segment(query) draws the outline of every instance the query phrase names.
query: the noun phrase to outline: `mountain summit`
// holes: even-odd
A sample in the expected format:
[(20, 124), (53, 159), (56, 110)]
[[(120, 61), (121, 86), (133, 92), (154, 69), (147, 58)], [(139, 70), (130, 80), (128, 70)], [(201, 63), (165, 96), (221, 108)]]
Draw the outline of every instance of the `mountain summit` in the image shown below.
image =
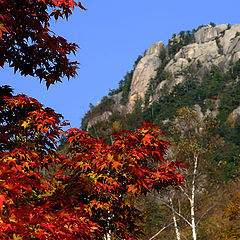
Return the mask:
[[(187, 31), (181, 31), (178, 35), (174, 35), (169, 41), (166, 47), (163, 42), (156, 42), (145, 52), (144, 56), (140, 56), (136, 62), (133, 70), (125, 76), (124, 80), (120, 81), (119, 88), (111, 91), (108, 97), (104, 97), (100, 104), (90, 110), (83, 119), (83, 126), (88, 129), (99, 122), (107, 122), (115, 112), (125, 115), (133, 112), (137, 102), (141, 102), (142, 109), (152, 108), (153, 103), (164, 101), (167, 96), (179, 94), (182, 96), (187, 94), (194, 95), (192, 100), (188, 95), (189, 102), (187, 105), (193, 106), (201, 112), (205, 109), (205, 113), (210, 111), (215, 117), (219, 114), (221, 101), (224, 96), (220, 93), (236, 90), (238, 85), (240, 67), (240, 24), (233, 25), (232, 27), (228, 24), (223, 24), (216, 26), (212, 23), (208, 25), (200, 26), (197, 30)], [(240, 114), (239, 96), (236, 96), (235, 103), (227, 111), (235, 120)], [(216, 74), (215, 78), (212, 79), (208, 76)], [(165, 114), (163, 112), (160, 117), (162, 121)], [(156, 111), (155, 116), (151, 120), (156, 120)], [(179, 98), (177, 101), (184, 101)], [(166, 117), (171, 119), (171, 116)]]
[[(90, 105), (90, 109), (83, 119), (82, 128), (97, 137), (103, 137), (109, 144), (114, 144), (115, 138), (111, 134), (115, 131), (122, 131), (127, 137), (130, 132), (125, 130), (137, 130), (141, 122), (146, 121), (162, 126), (165, 133), (160, 139), (167, 140), (170, 144), (164, 157), (170, 162), (177, 160), (187, 163), (188, 169), (184, 173), (185, 187), (177, 189), (171, 188), (157, 195), (149, 193), (145, 196), (139, 197), (136, 203), (145, 216), (144, 231), (146, 237), (141, 239), (153, 239), (152, 234), (157, 232), (157, 239), (181, 239), (181, 235), (188, 239), (239, 239), (239, 216), (236, 202), (239, 201), (240, 130), (240, 24), (231, 26), (227, 24), (216, 26), (212, 23), (206, 26), (200, 26), (197, 30), (187, 31), (182, 31), (170, 39), (166, 47), (163, 42), (156, 42), (137, 59), (132, 70), (119, 83), (119, 88), (109, 91), (109, 96), (105, 96), (96, 106)], [(151, 155), (147, 163), (154, 168)], [(129, 151), (130, 158), (135, 159), (134, 155)]]

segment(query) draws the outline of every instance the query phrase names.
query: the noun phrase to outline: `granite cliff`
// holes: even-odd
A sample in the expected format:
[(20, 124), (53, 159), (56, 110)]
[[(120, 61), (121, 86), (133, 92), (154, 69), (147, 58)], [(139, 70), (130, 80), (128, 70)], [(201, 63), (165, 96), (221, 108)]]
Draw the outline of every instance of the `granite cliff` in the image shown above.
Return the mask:
[[(216, 26), (212, 23), (191, 31), (183, 31), (169, 39), (167, 46), (162, 42), (156, 42), (150, 48), (146, 50), (143, 56), (139, 56), (132, 70), (120, 81), (118, 89), (110, 90), (109, 95), (104, 97), (96, 106), (91, 105), (90, 109), (83, 119), (82, 128), (96, 137), (102, 137), (110, 144), (114, 141), (113, 132), (124, 130), (136, 131), (143, 121), (152, 122), (162, 127), (165, 132), (163, 138), (171, 142), (165, 157), (170, 161), (177, 159), (186, 163), (189, 168), (184, 174), (189, 181), (185, 186), (191, 186), (192, 179), (196, 179), (196, 219), (199, 215), (197, 231), (198, 239), (223, 239), (217, 237), (224, 225), (226, 211), (222, 206), (228, 202), (224, 199), (233, 199), (233, 193), (239, 192), (240, 139), (240, 24), (231, 26), (227, 24)], [(190, 188), (182, 194), (174, 191), (169, 194), (165, 192), (161, 195), (150, 194), (137, 200), (146, 220), (144, 229), (145, 239), (150, 239), (153, 232), (158, 232), (165, 224), (173, 222), (173, 212), (166, 207), (166, 200), (174, 197), (172, 204), (184, 214), (187, 220), (190, 215), (187, 209), (189, 204), (184, 197), (188, 191), (191, 192)], [(174, 238), (176, 229), (170, 227), (159, 234), (158, 239), (170, 240)], [(179, 221), (181, 235), (191, 240), (191, 231), (188, 224)], [(234, 234), (238, 226), (239, 219), (235, 218), (236, 222), (227, 220), (230, 232)], [(196, 178), (191, 170), (197, 166)], [(162, 221), (164, 225), (156, 225)], [(151, 156), (148, 161), (151, 165)]]
[[(124, 86), (111, 92), (107, 98), (98, 105), (93, 110), (88, 112), (83, 120), (85, 129), (89, 129), (98, 122), (104, 121), (107, 122), (114, 112), (118, 112), (123, 115), (132, 112), (137, 101), (141, 101), (141, 108), (149, 108), (153, 103), (163, 96), (172, 92), (177, 85), (185, 83), (188, 80), (190, 75), (195, 81), (199, 85), (206, 74), (214, 67), (219, 69), (222, 74), (233, 71), (234, 66), (237, 64), (240, 58), (240, 24), (233, 25), (232, 27), (228, 24), (217, 25), (211, 24), (210, 25), (202, 26), (197, 29), (192, 31), (181, 31), (178, 35), (174, 35), (169, 41), (166, 47), (163, 42), (156, 42), (146, 51), (143, 57), (139, 58), (134, 68), (128, 77), (128, 87)], [(205, 98), (204, 102), (208, 100), (215, 104), (211, 111), (208, 108), (206, 112), (217, 115), (219, 102), (217, 97), (215, 96), (210, 99)], [(237, 118), (240, 114), (240, 106), (236, 106), (231, 113), (233, 118)], [(195, 107), (200, 112), (203, 110), (197, 104)], [(238, 81), (238, 75), (236, 78), (231, 81)]]

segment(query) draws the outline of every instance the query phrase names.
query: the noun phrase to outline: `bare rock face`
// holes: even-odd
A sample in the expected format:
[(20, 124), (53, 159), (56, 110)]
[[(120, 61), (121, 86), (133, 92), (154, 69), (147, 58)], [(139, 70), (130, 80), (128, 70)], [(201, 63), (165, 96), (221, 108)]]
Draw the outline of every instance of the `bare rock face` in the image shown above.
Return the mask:
[[(169, 62), (165, 67), (165, 71), (172, 73), (173, 78), (162, 81), (156, 88), (156, 92), (154, 95), (153, 100), (158, 99), (158, 93), (166, 84), (169, 89), (185, 80), (183, 70), (189, 67), (195, 67), (200, 63), (202, 68), (198, 70), (200, 75), (211, 68), (214, 64), (224, 71), (228, 70), (231, 64), (233, 64), (240, 59), (240, 25), (235, 25), (230, 29), (228, 24), (223, 24), (214, 27), (210, 25), (201, 28), (194, 34), (195, 42), (182, 47)], [(138, 64), (134, 72), (129, 99), (127, 106), (127, 112), (132, 112), (135, 102), (138, 97), (143, 99), (147, 90), (150, 79), (156, 77), (156, 69), (161, 65), (161, 61), (158, 57), (162, 49), (166, 49), (162, 42), (159, 42), (152, 45), (147, 51), (145, 55)], [(178, 44), (181, 40), (179, 34), (175, 39)]]
[(179, 76), (174, 79), (174, 85), (179, 83), (178, 77), (182, 76), (180, 75), (181, 71), (186, 68), (193, 65), (197, 66), (198, 62), (203, 66), (208, 69), (214, 64), (218, 66), (220, 61), (221, 63), (221, 56), (219, 53), (219, 49), (217, 45), (215, 39), (214, 41), (206, 42), (200, 44), (196, 43), (191, 44), (184, 47), (180, 50), (168, 64), (165, 68), (166, 71), (170, 71), (173, 75), (177, 75)]
[(230, 66), (240, 59), (240, 24), (235, 25), (229, 28), (227, 24), (223, 24), (215, 27), (213, 27), (210, 25), (202, 28), (195, 33), (195, 43), (182, 47), (179, 52), (175, 54), (174, 58), (169, 62), (165, 68), (166, 71), (170, 71), (172, 74), (176, 76), (171, 83), (171, 87), (183, 81), (181, 74), (182, 70), (188, 67), (195, 66), (200, 62), (202, 69), (210, 69), (214, 65), (219, 67), (224, 72), (228, 70)]
[(231, 54), (239, 51), (240, 49), (239, 41), (239, 37), (238, 33), (240, 33), (240, 24), (235, 24), (237, 25), (234, 25), (229, 29), (225, 32), (224, 36), (220, 39), (221, 43), (221, 44), (223, 47), (223, 54)]
[(226, 30), (228, 29), (228, 24), (224, 24), (220, 25), (213, 27), (210, 25), (200, 28), (194, 35), (196, 43), (199, 44), (207, 42), (214, 40), (218, 36)]
[[(161, 81), (157, 87), (152, 99), (153, 101), (157, 99), (159, 91), (167, 84), (169, 91), (176, 85), (185, 81), (185, 76), (183, 70), (189, 67), (195, 67), (199, 64), (202, 66), (198, 70), (199, 76), (203, 75), (206, 70), (210, 70), (213, 65), (217, 66), (224, 72), (228, 70), (230, 66), (240, 59), (240, 24), (233, 25), (231, 28), (228, 24), (224, 24), (216, 26), (209, 25), (201, 28), (194, 34), (195, 42), (182, 47), (169, 62), (165, 67), (164, 70), (172, 73), (173, 78)], [(156, 77), (156, 69), (160, 66), (161, 62), (159, 55), (162, 50), (166, 48), (162, 42), (156, 42), (147, 51), (145, 55), (138, 64), (135, 69), (133, 76), (129, 98), (126, 109), (127, 113), (132, 111), (137, 98), (144, 100), (145, 94), (147, 90), (150, 79)], [(174, 38), (178, 43), (181, 41), (180, 34)]]
[[(149, 101), (149, 104), (158, 99), (162, 92), (171, 91), (175, 85), (185, 81), (186, 77), (186, 73), (185, 70), (193, 68), (197, 71), (197, 75), (200, 81), (204, 73), (214, 65), (218, 67), (224, 72), (228, 71), (232, 65), (240, 59), (240, 24), (236, 24), (231, 27), (227, 24), (221, 24), (223, 25), (214, 26), (210, 25), (202, 27), (195, 33), (191, 44), (183, 43), (183, 38), (180, 34), (174, 37), (173, 44), (178, 44), (177, 47), (182, 46), (174, 55), (168, 56), (168, 48), (164, 46), (163, 42), (156, 42), (148, 49), (135, 68), (128, 97), (128, 101), (126, 105), (121, 105), (120, 99), (123, 97), (121, 92), (111, 97), (115, 103), (112, 107), (112, 112), (108, 111), (94, 118), (88, 122), (88, 129), (93, 125), (100, 121), (107, 121), (115, 110), (124, 114), (132, 112), (134, 108), (135, 103), (138, 98), (144, 100), (151, 79), (156, 78), (157, 69), (162, 63), (160, 56), (161, 51), (166, 51), (166, 58), (163, 67), (165, 72), (170, 73), (165, 79), (155, 79), (157, 83), (153, 93)], [(238, 107), (232, 114), (234, 118), (240, 115)], [(212, 112), (208, 114), (217, 114)]]
[(88, 120), (87, 127), (87, 131), (94, 125), (98, 123), (99, 122), (107, 122), (112, 114), (112, 112), (111, 111), (107, 111), (102, 114), (93, 118), (89, 121)]
[(235, 120), (239, 118), (240, 116), (240, 106), (234, 110), (231, 114), (232, 116)]
[(138, 97), (142, 99), (144, 99), (145, 94), (147, 90), (150, 79), (155, 77), (156, 73), (156, 69), (158, 68), (161, 63), (161, 61), (159, 57), (161, 51), (165, 49), (166, 49), (163, 43), (164, 42), (156, 42), (147, 50), (145, 55), (139, 62), (136, 67), (133, 75), (133, 79), (131, 84), (131, 88), (129, 96), (129, 100), (127, 106), (127, 112), (131, 112), (132, 111), (136, 101)]

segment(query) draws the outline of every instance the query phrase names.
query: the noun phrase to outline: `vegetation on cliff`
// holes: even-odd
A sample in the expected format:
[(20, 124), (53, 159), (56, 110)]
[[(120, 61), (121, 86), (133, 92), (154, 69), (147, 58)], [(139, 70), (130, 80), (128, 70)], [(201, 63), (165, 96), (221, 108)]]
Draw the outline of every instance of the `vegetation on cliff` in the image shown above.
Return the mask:
[[(209, 239), (237, 239), (239, 235), (239, 226), (238, 222), (239, 216), (239, 186), (240, 146), (240, 121), (239, 114), (232, 114), (240, 107), (240, 60), (229, 66), (228, 70), (215, 65), (207, 69), (199, 60), (195, 63), (183, 68), (179, 71), (174, 73), (166, 71), (165, 67), (179, 50), (195, 41), (193, 34), (204, 26), (200, 26), (197, 30), (182, 32), (170, 40), (166, 51), (162, 51), (159, 56), (160, 65), (156, 70), (155, 78), (150, 79), (144, 99), (137, 98), (132, 112), (122, 112), (112, 109), (112, 115), (105, 121), (100, 121), (88, 128), (88, 132), (96, 136), (105, 138), (110, 144), (112, 140), (108, 137), (113, 131), (124, 129), (134, 130), (139, 127), (140, 122), (147, 120), (161, 126), (166, 132), (166, 139), (170, 140), (172, 152), (167, 157), (177, 158), (187, 163), (190, 169), (194, 169), (191, 161), (198, 156), (197, 167), (197, 173), (198, 181), (195, 186), (195, 201), (189, 195), (193, 188), (188, 185), (184, 191), (173, 189), (169, 189), (162, 195), (149, 194), (138, 199), (135, 204), (145, 212), (145, 239)], [(182, 129), (179, 133), (176, 129), (176, 123), (185, 119), (186, 129)], [(201, 125), (192, 132), (187, 129), (194, 117), (196, 123)], [(172, 81), (179, 76), (183, 76), (184, 80), (177, 84), (171, 85)], [(157, 92), (157, 86), (166, 79), (167, 83)], [(87, 127), (88, 113), (83, 120), (83, 128)], [(121, 92), (120, 88), (110, 93), (110, 97)], [(194, 174), (189, 171), (187, 175), (191, 181)], [(190, 221), (192, 213), (194, 207), (194, 222)], [(220, 43), (217, 37), (215, 40), (220, 47)], [(124, 104), (128, 101), (128, 97), (126, 97)], [(186, 59), (190, 63), (192, 59)], [(211, 22), (212, 27), (216, 26)], [(190, 140), (190, 133), (193, 134)], [(157, 234), (153, 238), (153, 233)]]

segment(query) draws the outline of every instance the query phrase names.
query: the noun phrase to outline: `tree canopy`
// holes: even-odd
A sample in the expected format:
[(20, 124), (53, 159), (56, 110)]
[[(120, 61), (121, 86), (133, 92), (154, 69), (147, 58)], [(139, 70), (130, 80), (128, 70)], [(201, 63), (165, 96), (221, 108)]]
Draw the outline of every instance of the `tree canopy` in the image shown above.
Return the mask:
[(18, 71), (23, 75), (29, 75), (37, 77), (42, 81), (43, 79), (48, 87), (56, 82), (59, 82), (64, 77), (70, 78), (75, 76), (78, 63), (70, 61), (69, 56), (71, 53), (75, 54), (78, 47), (77, 43), (68, 43), (67, 40), (60, 36), (56, 36), (54, 32), (50, 28), (50, 22), (52, 18), (58, 19), (59, 18), (68, 18), (74, 8), (79, 7), (85, 9), (81, 4), (73, 0), (23, 0), (19, 1), (11, 0), (0, 0), (0, 66), (4, 68), (4, 63), (8, 63), (10, 67), (13, 67), (15, 72)]
[[(113, 135), (113, 145), (106, 144), (104, 140), (93, 137), (89, 134), (79, 129), (74, 128), (64, 132), (68, 141), (69, 147), (67, 156), (62, 156), (57, 153), (57, 140), (65, 122), (61, 120), (62, 116), (56, 113), (51, 109), (43, 107), (37, 100), (21, 95), (13, 96), (10, 88), (5, 86), (0, 89), (1, 103), (0, 113), (1, 119), (0, 131), (1, 135), (0, 142), (0, 163), (1, 167), (0, 178), (0, 235), (6, 239), (103, 239), (109, 233), (117, 239), (138, 239), (141, 229), (139, 225), (141, 221), (141, 216), (138, 209), (134, 205), (132, 199), (135, 195), (144, 194), (152, 190), (159, 191), (169, 185), (183, 184), (183, 177), (178, 170), (185, 165), (178, 161), (168, 162), (163, 158), (168, 142), (161, 140), (162, 133), (157, 126), (144, 122), (136, 132), (126, 131), (118, 132)], [(48, 170), (48, 175), (44, 174), (44, 170)]]
[[(102, 240), (111, 235), (112, 239), (139, 239), (141, 232), (141, 216), (132, 199), (137, 195), (144, 194), (150, 191), (159, 191), (169, 185), (178, 185), (183, 183), (183, 177), (179, 170), (186, 166), (178, 161), (167, 162), (163, 157), (168, 144), (163, 138), (160, 128), (155, 125), (143, 122), (141, 127), (134, 132), (130, 131), (115, 132), (112, 137), (112, 144), (107, 144), (103, 139), (94, 137), (80, 129), (75, 128), (62, 132), (62, 127), (68, 125), (60, 114), (55, 113), (52, 109), (45, 107), (35, 99), (22, 94), (15, 96), (10, 86), (1, 86), (0, 91), (0, 233), (1, 239), (15, 239), (64, 240), (71, 239), (86, 240), (91, 239)], [(35, 76), (46, 82), (47, 87), (61, 80), (63, 76), (71, 77), (76, 75), (77, 63), (69, 61), (69, 54), (74, 53), (78, 46), (74, 43), (68, 43), (64, 38), (55, 36), (49, 27), (49, 21), (53, 18), (67, 18), (76, 6), (85, 9), (82, 5), (72, 0), (24, 0), (20, 1), (8, 0), (0, 0), (0, 64), (2, 68), (6, 63), (24, 75)], [(62, 133), (65, 137), (68, 145), (68, 150), (65, 155), (61, 155), (58, 150), (58, 141)]]

